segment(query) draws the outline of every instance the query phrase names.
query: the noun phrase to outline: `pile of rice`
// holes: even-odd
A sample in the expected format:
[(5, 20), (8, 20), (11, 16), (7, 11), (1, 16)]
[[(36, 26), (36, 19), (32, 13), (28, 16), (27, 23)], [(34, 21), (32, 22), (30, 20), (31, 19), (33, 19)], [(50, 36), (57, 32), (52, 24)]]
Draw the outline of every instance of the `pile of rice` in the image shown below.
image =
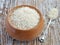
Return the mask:
[(34, 9), (27, 7), (21, 7), (23, 8), (19, 8), (14, 11), (10, 17), (11, 24), (12, 24), (17, 28), (23, 30), (31, 29), (35, 27), (37, 25), (38, 25), (40, 18), (40, 17), (37, 11)]

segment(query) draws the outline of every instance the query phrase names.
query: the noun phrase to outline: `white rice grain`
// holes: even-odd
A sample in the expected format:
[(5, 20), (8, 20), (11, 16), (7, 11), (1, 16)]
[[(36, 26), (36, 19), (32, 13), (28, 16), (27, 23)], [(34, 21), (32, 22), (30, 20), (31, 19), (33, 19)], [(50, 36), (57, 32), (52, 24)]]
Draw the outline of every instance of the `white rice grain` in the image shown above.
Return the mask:
[(35, 27), (38, 23), (40, 19), (40, 17), (36, 10), (28, 7), (24, 7), (16, 9), (10, 17), (11, 25), (12, 23), (15, 27), (16, 25), (16, 29), (17, 28), (24, 30), (30, 29)]

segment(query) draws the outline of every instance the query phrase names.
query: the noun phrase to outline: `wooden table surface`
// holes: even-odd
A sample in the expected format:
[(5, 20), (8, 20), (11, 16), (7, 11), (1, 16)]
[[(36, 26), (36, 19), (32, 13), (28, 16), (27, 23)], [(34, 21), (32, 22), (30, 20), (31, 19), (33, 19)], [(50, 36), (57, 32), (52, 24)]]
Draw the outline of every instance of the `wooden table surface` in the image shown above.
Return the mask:
[[(60, 45), (60, 0), (0, 0), (0, 45)], [(46, 16), (48, 11), (52, 8), (56, 8), (54, 7), (58, 8), (59, 12), (59, 14), (57, 15), (59, 15), (57, 19), (53, 20), (52, 23), (49, 28), (47, 32), (48, 32), (47, 37), (47, 38), (44, 43), (40, 43), (37, 37), (35, 40), (31, 41), (22, 41), (24, 42), (20, 41), (19, 41), (15, 39), (11, 38), (5, 30), (6, 30), (5, 25), (5, 19), (8, 13), (8, 9), (9, 9), (18, 5), (22, 5), (23, 4), (30, 5), (34, 6), (39, 9), (42, 13), (45, 20), (45, 24), (44, 29), (45, 31), (45, 27), (46, 27), (49, 20), (47, 16)]]

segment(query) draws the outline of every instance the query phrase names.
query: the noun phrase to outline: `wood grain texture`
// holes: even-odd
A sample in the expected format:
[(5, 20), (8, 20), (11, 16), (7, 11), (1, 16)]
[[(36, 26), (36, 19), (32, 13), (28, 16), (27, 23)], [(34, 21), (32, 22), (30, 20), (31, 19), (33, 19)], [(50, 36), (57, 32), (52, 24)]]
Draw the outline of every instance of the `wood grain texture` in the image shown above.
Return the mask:
[[(60, 0), (0, 0), (0, 45), (60, 45)], [(56, 8), (54, 7), (58, 8), (59, 12), (58, 16), (59, 14), (59, 17), (57, 19), (52, 21), (52, 23), (47, 31), (48, 32), (47, 37), (47, 38), (44, 43), (40, 43), (38, 39), (38, 38), (34, 40), (30, 41), (25, 41), (21, 42), (23, 41), (19, 41), (15, 39), (14, 39), (8, 35), (8, 33), (4, 30), (6, 30), (5, 25), (5, 19), (8, 13), (8, 11), (9, 9), (18, 5), (22, 5), (22, 4), (26, 5), (24, 4), (29, 5), (30, 5), (34, 6), (40, 10), (41, 10), (42, 13), (45, 20), (45, 24), (44, 31), (46, 27), (49, 20), (47, 16), (46, 16), (48, 11), (52, 8)]]

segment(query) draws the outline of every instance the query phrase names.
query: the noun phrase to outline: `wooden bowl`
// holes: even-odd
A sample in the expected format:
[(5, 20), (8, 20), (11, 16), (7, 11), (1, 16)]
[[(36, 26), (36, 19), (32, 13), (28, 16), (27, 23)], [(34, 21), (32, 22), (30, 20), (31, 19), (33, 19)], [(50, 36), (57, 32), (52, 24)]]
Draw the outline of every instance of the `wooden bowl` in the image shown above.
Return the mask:
[[(8, 16), (6, 18), (6, 30), (10, 36), (14, 38), (15, 39), (23, 41), (24, 40), (28, 40), (26, 41), (32, 40), (39, 36), (41, 33), (44, 26), (44, 23), (43, 16), (39, 10), (32, 6), (26, 5), (20, 5), (22, 6), (17, 6), (13, 8), (10, 10), (9, 9)], [(15, 28), (9, 21), (9, 18), (10, 16), (13, 12), (15, 10), (18, 8), (22, 8), (20, 7), (29, 7), (36, 10), (39, 14), (40, 15), (40, 19), (38, 25), (31, 29), (27, 30), (23, 30)]]

